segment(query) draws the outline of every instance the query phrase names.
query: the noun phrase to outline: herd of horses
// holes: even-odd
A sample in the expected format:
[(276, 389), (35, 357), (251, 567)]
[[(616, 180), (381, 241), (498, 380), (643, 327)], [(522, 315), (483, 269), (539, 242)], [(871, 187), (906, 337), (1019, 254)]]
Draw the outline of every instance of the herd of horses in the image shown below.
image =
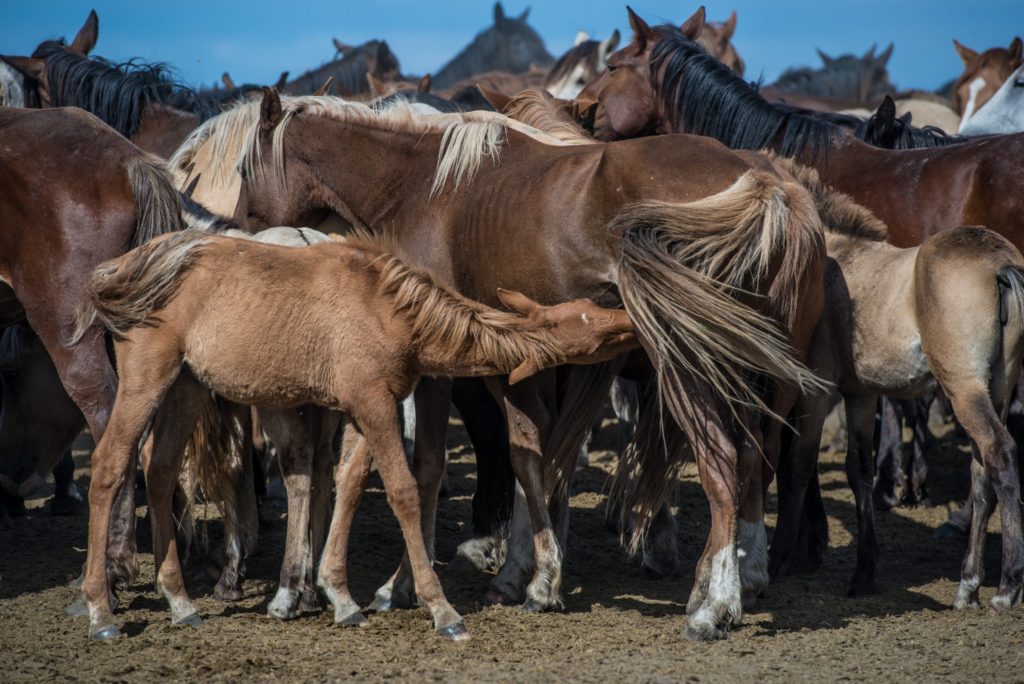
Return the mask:
[[(678, 565), (672, 498), (682, 464), (696, 462), (712, 523), (687, 604), (687, 637), (725, 639), (774, 578), (820, 567), (829, 537), (816, 467), (823, 424), (836, 396), (844, 401), (848, 438), (846, 472), (858, 509), (857, 562), (850, 595), (875, 591), (875, 509), (924, 498), (926, 413), (936, 395), (944, 396), (972, 446), (969, 498), (944, 527), (969, 534), (955, 607), (979, 607), (986, 529), (998, 504), (1003, 542), (1001, 575), (991, 605), (1001, 611), (1020, 605), (1024, 591), (1024, 546), (1016, 440), (1007, 427), (1024, 351), (1024, 215), (1020, 210), (1024, 77), (1021, 40), (979, 53), (955, 42), (965, 70), (943, 94), (894, 90), (885, 68), (893, 49), (822, 59), (824, 68), (792, 70), (765, 87), (743, 80), (744, 64), (732, 43), (738, 17), (709, 23), (702, 7), (681, 25), (650, 26), (629, 8), (630, 42), (579, 35), (569, 52), (555, 60), (523, 15), (507, 16), (499, 2), (492, 25), (435, 75), (408, 76), (383, 40), (352, 47), (334, 40), (335, 59), (292, 80), (283, 73), (274, 86), (183, 87), (163, 64), (115, 63), (90, 55), (100, 36), (95, 11), (72, 41), (46, 40), (28, 57), (0, 55), (0, 373), (0, 509), (6, 517), (55, 474), (54, 513), (75, 509), (70, 443), (85, 426), (93, 434), (87, 558), (71, 615), (87, 615), (91, 637), (117, 637), (117, 589), (136, 579), (135, 471), (144, 473), (157, 585), (177, 626), (201, 624), (181, 574), (191, 543), (191, 503), (200, 495), (222, 511), (225, 545), (217, 599), (241, 598), (244, 558), (255, 549), (260, 495), (279, 476), (287, 496), (288, 528), (279, 588), (267, 612), (284, 620), (331, 602), (337, 624), (364, 625), (365, 613), (426, 605), (439, 634), (457, 640), (470, 636), (433, 570), (435, 518), (445, 471), (445, 437), (452, 405), (460, 412), (477, 456), (472, 537), (457, 550), (462, 559), (494, 574), (485, 600), (542, 611), (560, 607), (570, 484), (595, 419), (609, 398), (633, 434), (612, 475), (610, 506), (625, 544), (653, 573), (674, 574)], [(351, 596), (347, 578), (349, 530), (374, 464), (406, 542), (406, 555), (366, 609)], [(778, 520), (769, 544), (764, 515), (770, 483), (778, 486)], [(904, 459), (899, 414), (915, 429), (913, 456)], [(898, 458), (876, 474), (883, 453)]]

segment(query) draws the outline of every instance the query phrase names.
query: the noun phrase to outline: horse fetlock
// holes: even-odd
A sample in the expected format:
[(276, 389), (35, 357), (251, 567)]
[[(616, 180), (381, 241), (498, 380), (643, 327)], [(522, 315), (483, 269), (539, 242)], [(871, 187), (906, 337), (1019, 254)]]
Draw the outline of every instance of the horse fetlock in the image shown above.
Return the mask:
[(1003, 612), (1021, 605), (1024, 594), (1024, 587), (1018, 583), (1016, 587), (1001, 587), (998, 593), (991, 598), (990, 602), (993, 608), (999, 612)]
[(295, 618), (297, 614), (296, 608), (298, 600), (298, 591), (288, 589), (285, 587), (279, 587), (278, 591), (268, 606), (268, 617), (274, 618), (280, 620), (289, 620)]
[(961, 579), (954, 602), (954, 608), (959, 610), (970, 609), (976, 609), (980, 607), (980, 600), (978, 590), (980, 583), (980, 578), (975, 576), (966, 576)]
[(738, 546), (737, 555), (739, 563), (739, 574), (745, 606), (747, 595), (754, 599), (764, 591), (770, 582), (768, 567), (767, 536), (763, 520), (753, 523), (740, 519), (738, 525)]

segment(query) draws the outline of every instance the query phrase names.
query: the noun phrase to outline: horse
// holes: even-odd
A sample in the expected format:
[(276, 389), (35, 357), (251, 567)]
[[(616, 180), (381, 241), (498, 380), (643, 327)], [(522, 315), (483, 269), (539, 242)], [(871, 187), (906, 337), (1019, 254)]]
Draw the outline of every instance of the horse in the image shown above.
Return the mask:
[(494, 24), (477, 35), (474, 40), (433, 75), (434, 86), (443, 91), (458, 82), (489, 71), (501, 71), (516, 74), (528, 71), (532, 66), (548, 68), (554, 61), (537, 32), (525, 22), (530, 10), (525, 10), (517, 17), (506, 16), (500, 0), (494, 7)]
[[(91, 114), (70, 107), (35, 110), (0, 108), (0, 133), (5, 141), (0, 157), (0, 219), (0, 279), (14, 296), (3, 300), (0, 320), (12, 313), (23, 316), (41, 340), (69, 397), (81, 411), (94, 438), (103, 436), (118, 384), (100, 329), (87, 330), (78, 345), (69, 344), (75, 325), (75, 309), (88, 276), (96, 265), (154, 237), (183, 227), (182, 201), (163, 162), (142, 151)], [(109, 570), (112, 585), (135, 578), (133, 487), (124, 487), (118, 501), (118, 524), (112, 531)]]
[(391, 51), (386, 41), (372, 40), (355, 47), (346, 45), (335, 39), (334, 44), (337, 52), (341, 57), (309, 71), (286, 83), (281, 91), (295, 95), (308, 95), (317, 92), (328, 78), (332, 79), (339, 93), (349, 96), (364, 95), (372, 92), (367, 81), (367, 73), (381, 81), (387, 82), (401, 80), (400, 64), (397, 58)]
[(973, 136), (1016, 133), (1024, 131), (1024, 64), (1013, 72), (987, 102), (977, 108), (971, 116), (965, 116), (960, 125), (959, 135)]
[[(90, 494), (90, 542), (82, 593), (90, 615), (90, 635), (104, 640), (121, 635), (109, 607), (103, 564), (112, 501), (148, 425), (153, 423), (143, 456), (149, 488), (158, 587), (170, 604), (173, 625), (195, 625), (201, 621), (185, 590), (175, 540), (171, 500), (185, 446), (210, 391), (239, 403), (260, 406), (265, 418), (302, 434), (294, 407), (311, 403), (347, 413), (376, 462), (390, 503), (401, 524), (421, 600), (430, 608), (436, 631), (455, 640), (469, 636), (459, 614), (448, 604), (429, 559), (420, 524), (417, 488), (402, 449), (396, 405), (423, 375), (486, 375), (509, 372), (512, 383), (545, 368), (568, 362), (598, 362), (636, 346), (633, 329), (626, 312), (604, 310), (585, 299), (545, 308), (514, 292), (503, 299), (529, 316), (498, 311), (459, 296), (372, 244), (330, 243), (297, 250), (189, 230), (156, 239), (118, 259), (98, 266), (87, 287), (87, 297), (79, 314), (76, 338), (101, 325), (113, 335), (120, 381), (110, 423), (96, 448)], [(354, 606), (344, 580), (344, 546), (342, 542), (330, 592)], [(290, 525), (308, 525), (308, 509), (301, 505)], [(305, 559), (307, 535), (299, 534), (297, 558)], [(308, 455), (293, 475), (309, 479)], [(347, 530), (339, 528), (332, 538), (347, 537)]]
[(1024, 216), (1019, 210), (1019, 177), (1016, 160), (1024, 153), (1024, 134), (973, 140), (923, 149), (894, 151), (871, 147), (847, 135), (831, 122), (764, 101), (757, 91), (707, 55), (687, 34), (672, 26), (650, 27), (633, 13), (634, 41), (611, 57), (609, 63), (615, 67), (585, 89), (577, 100), (577, 111), (590, 111), (596, 139), (612, 140), (660, 132), (708, 135), (735, 149), (770, 149), (817, 168), (823, 182), (846, 194), (870, 210), (889, 227), (889, 241), (898, 246), (915, 246), (939, 231), (964, 225), (983, 225), (1004, 235), (1018, 248), (1024, 247)]
[(11, 107), (32, 107), (36, 108), (39, 106), (34, 89), (26, 87), (25, 76), (13, 67), (0, 60), (0, 106)]
[[(918, 97), (893, 97), (887, 94), (879, 105), (885, 104), (885, 97), (893, 100), (895, 107), (895, 116), (901, 118), (910, 114), (917, 126), (927, 129), (936, 129), (945, 133), (952, 133), (957, 132), (960, 126), (960, 118), (948, 104)], [(843, 114), (849, 114), (861, 117), (870, 117), (873, 113), (865, 107), (839, 111)]]
[(556, 98), (568, 100), (574, 98), (586, 84), (604, 70), (608, 55), (616, 50), (620, 39), (620, 32), (616, 29), (608, 38), (602, 41), (592, 40), (586, 32), (580, 31), (576, 36), (573, 47), (558, 59), (547, 73), (542, 84), (543, 88)]
[(874, 44), (861, 58), (851, 54), (830, 57), (819, 49), (818, 54), (824, 64), (822, 69), (803, 68), (786, 70), (774, 83), (765, 88), (767, 98), (778, 97), (790, 100), (793, 95), (805, 95), (832, 101), (866, 103), (894, 90), (886, 68), (894, 46), (890, 44), (883, 52), (876, 56)]
[(91, 112), (144, 150), (167, 158), (199, 123), (219, 111), (219, 102), (200, 98), (195, 92), (175, 81), (165, 65), (131, 62), (119, 65), (101, 59), (88, 57), (98, 38), (98, 17), (93, 10), (73, 41), (67, 45), (63, 39), (43, 41), (29, 57), (0, 56), (2, 60), (20, 71), (34, 86), (39, 103), (44, 107), (76, 106)]
[(964, 120), (969, 119), (989, 100), (1009, 77), (1024, 61), (1024, 44), (1020, 37), (1014, 37), (1008, 48), (996, 47), (988, 49), (980, 53), (965, 46), (953, 39), (954, 46), (964, 65), (964, 70), (952, 85), (952, 99), (954, 108)]
[(54, 515), (71, 515), (81, 509), (82, 498), (73, 481), (74, 466), (70, 456), (70, 445), (86, 424), (81, 411), (68, 396), (50, 358), (38, 337), (25, 323), (4, 327), (0, 333), (0, 486), (0, 494), (9, 497), (8, 504), (32, 496), (45, 482), (46, 474), (54, 472), (55, 494), (49, 505)]
[[(814, 270), (823, 268), (821, 234), (802, 188), (776, 175), (762, 157), (731, 153), (716, 143), (688, 136), (670, 142), (567, 146), (530, 128), (491, 113), (419, 117), (407, 106), (379, 112), (334, 98), (281, 99), (268, 89), (261, 105), (239, 104), (196, 132), (194, 150), (182, 150), (179, 164), (203, 157), (206, 147), (226, 147), (234, 138), (242, 156), (230, 158), (204, 157), (220, 167), (201, 171), (239, 188), (234, 218), (242, 227), (275, 224), (316, 224), (332, 214), (353, 228), (386, 232), (404, 257), (430, 270), (439, 280), (484, 303), (494, 302), (494, 287), (513, 287), (546, 304), (584, 296), (609, 306), (623, 301), (660, 368), (663, 396), (674, 397), (672, 414), (691, 434), (712, 507), (714, 531), (700, 566), (690, 621), (696, 636), (718, 638), (739, 615), (740, 577), (754, 577), (758, 561), (749, 557), (739, 568), (733, 527), (741, 490), (735, 478), (752, 468), (746, 454), (739, 474), (731, 433), (738, 428), (729, 404), (704, 403), (709, 385), (734, 386), (756, 406), (765, 406), (742, 367), (798, 385), (816, 380), (780, 348), (781, 332), (737, 299), (739, 293), (689, 284), (695, 268), (720, 282), (746, 282), (743, 288), (774, 293), (756, 306), (783, 322), (797, 349), (816, 319)], [(523, 602), (531, 610), (549, 609), (560, 605), (561, 551), (546, 508), (544, 463), (556, 474), (574, 468), (578, 443), (592, 422), (615, 366), (570, 373), (571, 394), (557, 414), (548, 412), (538, 394), (551, 379), (550, 373), (516, 386), (490, 385), (506, 408), (513, 469), (523, 488), (531, 526), (513, 526), (512, 554), (491, 586), (490, 600)], [(417, 400), (417, 459), (435, 478), (448, 412), (444, 404)], [(666, 249), (655, 237), (648, 239), (640, 226), (679, 235), (672, 268), (653, 268), (650, 258)], [(675, 366), (681, 354), (675, 335), (696, 325), (684, 366)], [(762, 254), (774, 285), (747, 283), (757, 269)], [(436, 505), (436, 480), (430, 479), (421, 488), (425, 508)], [(705, 344), (731, 349), (728, 368), (721, 367)], [(407, 571), (395, 577), (396, 596), (412, 595)], [(421, 383), (417, 391), (449, 395), (441, 380)], [(343, 162), (363, 155), (377, 159), (372, 168)], [(425, 529), (433, 531), (433, 509), (425, 511)], [(638, 182), (639, 162), (643, 178), (665, 178), (665, 183)], [(736, 261), (710, 258), (726, 248)], [(700, 307), (709, 318), (693, 319), (690, 307)], [(781, 241), (759, 242), (767, 229)], [(703, 168), (699, 178), (689, 178), (686, 169)], [(618, 216), (617, 233), (608, 233), (608, 224)], [(403, 187), (396, 197), (380, 189)], [(523, 546), (534, 549), (529, 556), (515, 551)], [(567, 182), (577, 191), (557, 192)], [(738, 396), (718, 388), (715, 396)], [(709, 295), (717, 305), (703, 309)], [(671, 319), (672, 332), (659, 327)], [(714, 333), (702, 330), (711, 321)]]
[[(702, 22), (702, 28), (697, 38), (697, 42), (711, 55), (742, 77), (745, 70), (745, 64), (733, 45), (731, 41), (737, 25), (737, 14), (734, 9), (726, 21), (722, 22), (705, 21), (704, 17), (705, 7), (701, 6), (690, 20)], [(698, 13), (701, 18), (696, 18)]]

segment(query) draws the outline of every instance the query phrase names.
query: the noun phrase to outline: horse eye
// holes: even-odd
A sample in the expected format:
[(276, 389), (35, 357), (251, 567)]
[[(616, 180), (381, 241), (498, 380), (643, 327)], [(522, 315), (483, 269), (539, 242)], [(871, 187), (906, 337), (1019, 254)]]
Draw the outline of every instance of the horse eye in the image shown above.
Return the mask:
[(240, 176), (244, 181), (248, 178), (248, 174), (247, 169), (243, 166), (238, 167), (238, 172)]

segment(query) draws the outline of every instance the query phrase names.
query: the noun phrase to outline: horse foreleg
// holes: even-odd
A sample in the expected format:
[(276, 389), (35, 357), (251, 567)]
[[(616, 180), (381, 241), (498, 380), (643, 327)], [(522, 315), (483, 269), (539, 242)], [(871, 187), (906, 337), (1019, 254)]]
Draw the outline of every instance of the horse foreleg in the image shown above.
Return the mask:
[(318, 574), (318, 583), (333, 606), (335, 624), (358, 626), (367, 622), (350, 593), (347, 576), (347, 553), (353, 519), (364, 491), (366, 482), (370, 474), (371, 460), (366, 441), (350, 422), (345, 428), (341, 459), (335, 474), (335, 507)]
[(773, 449), (770, 461), (766, 456), (763, 436), (755, 421), (748, 416), (745, 422), (748, 431), (741, 436), (737, 453), (740, 488), (740, 501), (738, 517), (737, 552), (744, 610), (752, 608), (757, 598), (769, 585), (767, 544), (767, 534), (764, 521), (764, 496), (768, 484), (778, 465), (778, 448)]
[(271, 410), (261, 409), (261, 420), (271, 442), (278, 447), (282, 473), (287, 493), (288, 514), (285, 553), (281, 568), (279, 589), (268, 607), (268, 616), (284, 620), (294, 618), (297, 614), (297, 606), (310, 556), (309, 522), (310, 518), (310, 493), (312, 469), (313, 445), (296, 410)]

